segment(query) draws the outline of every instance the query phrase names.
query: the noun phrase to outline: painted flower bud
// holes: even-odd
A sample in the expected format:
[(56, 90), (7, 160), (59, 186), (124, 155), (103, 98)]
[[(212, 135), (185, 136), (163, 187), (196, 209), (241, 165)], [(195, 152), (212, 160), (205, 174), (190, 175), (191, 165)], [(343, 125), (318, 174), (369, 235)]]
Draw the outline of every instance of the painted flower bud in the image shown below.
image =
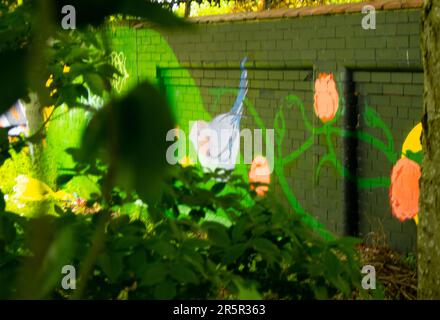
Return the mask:
[(315, 114), (320, 118), (322, 122), (326, 122), (333, 119), (338, 109), (339, 103), (339, 96), (337, 91), (336, 84), (333, 78), (333, 74), (320, 73), (318, 77), (315, 82), (314, 107)]
[[(269, 164), (266, 158), (262, 156), (257, 156), (253, 161), (249, 173), (249, 179), (250, 183), (261, 184), (270, 184), (270, 169)], [(256, 187), (253, 185), (251, 185), (251, 190), (255, 190), (258, 196), (263, 197), (268, 191), (269, 187), (265, 185), (261, 185)]]
[(414, 218), (418, 214), (419, 191), (419, 180), (421, 176), (421, 170), (419, 164), (407, 158), (400, 158), (392, 169), (391, 177), (390, 200), (393, 215), (402, 222), (402, 221)]

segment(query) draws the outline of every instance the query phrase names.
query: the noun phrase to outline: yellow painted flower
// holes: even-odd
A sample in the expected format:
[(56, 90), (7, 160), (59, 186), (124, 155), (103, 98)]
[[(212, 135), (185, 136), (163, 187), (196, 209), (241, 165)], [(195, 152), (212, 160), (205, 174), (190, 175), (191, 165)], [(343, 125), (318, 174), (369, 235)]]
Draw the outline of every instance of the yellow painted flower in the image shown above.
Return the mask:
[(71, 69), (68, 65), (64, 65), (63, 72), (64, 73), (69, 73)]
[[(421, 137), (422, 133), (422, 124), (419, 122), (409, 133), (406, 138), (402, 146), (402, 153), (401, 158), (406, 158), (408, 151), (415, 153), (422, 151)], [(419, 220), (418, 218), (418, 214), (417, 212), (413, 218), (417, 226)], [(417, 182), (417, 187), (412, 190), (410, 191), (416, 193), (420, 192), (419, 191), (418, 187), (418, 183)], [(417, 202), (418, 204), (418, 200), (417, 198)]]
[(46, 82), (46, 87), (48, 88), (52, 85), (53, 81), (53, 76), (52, 73)]
[(418, 123), (409, 133), (404, 142), (402, 148), (402, 159), (408, 151), (412, 151), (410, 152), (415, 153), (422, 151), (422, 147), (421, 143), (420, 138), (422, 134), (422, 124)]
[[(43, 111), (43, 117), (45, 123), (48, 120), (54, 109), (54, 105), (50, 105), (52, 106), (47, 106), (43, 108), (42, 113)], [(49, 123), (48, 121), (46, 124), (46, 130), (48, 129)]]
[(57, 89), (55, 89), (51, 91), (50, 96), (51, 97), (53, 96), (57, 93)]

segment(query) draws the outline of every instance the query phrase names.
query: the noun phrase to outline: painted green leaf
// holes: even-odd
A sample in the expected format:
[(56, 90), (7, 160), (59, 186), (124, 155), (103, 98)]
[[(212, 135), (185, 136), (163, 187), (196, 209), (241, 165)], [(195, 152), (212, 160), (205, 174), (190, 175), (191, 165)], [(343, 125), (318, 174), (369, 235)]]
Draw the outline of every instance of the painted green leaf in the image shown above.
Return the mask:
[(421, 165), (423, 161), (423, 151), (420, 151), (415, 153), (410, 150), (407, 150), (405, 155), (406, 155), (407, 158)]

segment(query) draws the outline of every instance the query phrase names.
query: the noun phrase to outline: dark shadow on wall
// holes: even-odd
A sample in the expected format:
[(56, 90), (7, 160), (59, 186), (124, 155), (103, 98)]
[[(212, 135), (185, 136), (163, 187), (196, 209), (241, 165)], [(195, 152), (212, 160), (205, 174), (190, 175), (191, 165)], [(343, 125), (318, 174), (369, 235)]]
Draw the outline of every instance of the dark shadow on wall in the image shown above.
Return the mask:
[[(344, 193), (345, 203), (344, 207), (345, 225), (345, 234), (352, 236), (359, 236), (359, 217), (358, 194), (358, 190), (356, 182), (349, 179), (344, 179)], [(355, 91), (355, 84), (353, 80), (353, 73), (350, 71), (346, 71), (344, 84), (345, 88), (344, 92), (346, 104), (346, 110), (344, 116), (344, 126), (345, 130), (355, 131), (357, 127), (359, 110), (358, 112), (358, 97)], [(351, 138), (346, 138), (344, 141), (344, 166), (351, 172), (357, 172), (358, 162), (358, 143), (357, 139)]]

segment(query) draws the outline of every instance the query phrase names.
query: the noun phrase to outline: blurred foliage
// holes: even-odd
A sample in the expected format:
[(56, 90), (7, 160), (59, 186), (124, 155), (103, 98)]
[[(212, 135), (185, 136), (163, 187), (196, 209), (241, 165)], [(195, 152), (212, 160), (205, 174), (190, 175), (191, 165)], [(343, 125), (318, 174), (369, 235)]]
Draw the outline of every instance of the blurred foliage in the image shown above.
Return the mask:
[[(226, 14), (244, 12), (258, 12), (266, 9), (291, 8), (297, 8), (309, 6), (316, 6), (332, 4), (337, 4), (361, 2), (363, 0), (270, 0), (266, 1), (262, 0), (203, 0), (199, 1), (190, 1), (190, 16), (193, 17), (213, 15)], [(173, 10), (177, 15), (182, 17), (185, 15), (186, 1), (177, 1), (179, 3), (174, 5)]]
[[(194, 17), (212, 15), (225, 14), (239, 12), (239, 8), (234, 0), (220, 0), (219, 2), (213, 1), (204, 0), (201, 2), (192, 1), (190, 5), (191, 7), (190, 12), (190, 16)], [(181, 2), (175, 6), (173, 10), (176, 15), (183, 17), (185, 14), (186, 2)]]
[[(24, 241), (26, 236), (35, 236), (29, 229), (43, 221), (51, 227), (50, 240), (51, 255), (45, 256), (33, 274), (40, 276), (36, 297), (61, 299), (72, 298), (72, 291), (62, 290), (59, 285), (63, 276), (60, 271), (63, 265), (76, 265), (80, 271), (87, 262), (87, 253), (93, 245), (93, 236), (100, 225), (100, 216), (112, 216), (106, 223), (102, 244), (93, 263), (83, 297), (89, 299), (207, 299), (246, 298), (245, 293), (257, 297), (271, 299), (326, 299), (336, 297), (351, 298), (360, 288), (360, 268), (354, 245), (359, 241), (350, 237), (325, 242), (295, 216), (289, 214), (269, 198), (259, 199), (240, 178), (223, 172), (204, 174), (197, 167), (177, 168), (168, 177), (166, 191), (155, 205), (147, 206), (131, 195), (118, 189), (113, 189), (108, 199), (94, 198), (101, 203), (101, 209), (98, 213), (74, 215), (70, 210), (57, 217), (23, 218), (13, 214), (3, 212), (0, 216), (0, 272), (1, 278), (0, 298), (20, 296), (20, 280), (17, 266), (31, 263), (36, 259), (32, 249)], [(229, 226), (206, 219), (208, 213), (223, 211), (232, 222)], [(136, 207), (140, 208), (138, 216), (128, 215), (124, 212), (134, 212)], [(247, 197), (248, 201), (242, 202)]]
[(165, 98), (148, 82), (143, 82), (121, 99), (115, 99), (99, 111), (91, 121), (85, 132), (81, 151), (83, 158), (92, 161), (97, 157), (104, 160), (109, 166), (109, 173), (107, 177), (110, 183), (129, 189), (136, 190), (146, 202), (153, 200), (161, 189), (161, 183), (165, 169), (169, 166), (166, 161), (167, 144), (157, 142), (163, 140), (168, 131), (174, 128), (175, 124), (171, 111), (166, 102)]

